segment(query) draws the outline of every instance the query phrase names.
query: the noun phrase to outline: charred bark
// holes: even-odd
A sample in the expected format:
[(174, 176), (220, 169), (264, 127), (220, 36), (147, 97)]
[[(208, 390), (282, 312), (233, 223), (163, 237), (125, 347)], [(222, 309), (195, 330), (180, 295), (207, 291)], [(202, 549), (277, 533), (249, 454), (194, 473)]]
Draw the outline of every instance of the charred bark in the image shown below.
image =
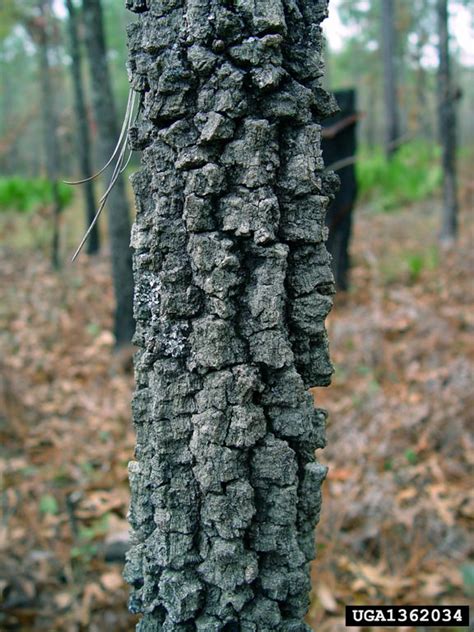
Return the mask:
[(450, 56), (449, 51), (448, 6), (447, 0), (438, 0), (437, 6), (439, 48), (438, 87), (438, 113), (439, 135), (442, 151), (443, 187), (443, 205), (440, 238), (442, 242), (451, 242), (456, 238), (458, 225), (457, 179), (456, 166), (456, 113), (455, 106), (456, 96), (452, 85)]
[(334, 92), (340, 111), (335, 115), (327, 119), (324, 124), (322, 146), (324, 161), (330, 170), (333, 163), (340, 180), (340, 186), (329, 206), (326, 218), (329, 234), (326, 246), (332, 257), (332, 266), (337, 290), (347, 291), (349, 285), (349, 278), (350, 260), (349, 249), (352, 231), (353, 212), (357, 196), (357, 182), (354, 161), (339, 168), (335, 165), (340, 161), (353, 158), (357, 152), (357, 143), (356, 126), (358, 116), (356, 110), (356, 93), (354, 89), (350, 89)]
[[(129, 344), (134, 333), (133, 308), (133, 285), (132, 258), (130, 246), (130, 216), (124, 180), (120, 175), (111, 192), (107, 201), (108, 215), (108, 227), (110, 240), (113, 282), (116, 301), (114, 330), (117, 346)], [(102, 9), (100, 0), (83, 0), (83, 10), (85, 29), (85, 36), (91, 79), (93, 108), (98, 128), (99, 149), (102, 163), (106, 164), (112, 154), (119, 135), (116, 111), (107, 61)], [(107, 173), (112, 172), (112, 166)]]
[(314, 526), (318, 519), (326, 468), (314, 460), (314, 449), (324, 447), (325, 410), (315, 409), (308, 387), (328, 385), (332, 373), (324, 321), (331, 307), (334, 282), (325, 243), (324, 217), (332, 190), (331, 179), (324, 177), (318, 120), (333, 111), (333, 100), (321, 89), (322, 43), (320, 23), (326, 15), (327, 1), (248, 0), (169, 0), (165, 2), (129, 0), (128, 7), (140, 15), (129, 28), (129, 68), (132, 87), (142, 95), (143, 105), (131, 138), (134, 148), (143, 150), (142, 168), (133, 178), (138, 214), (131, 234), (134, 251), (137, 385), (132, 409), (137, 436), (136, 459), (130, 465), (132, 496), (130, 515), (134, 541), (124, 575), (133, 588), (129, 608), (142, 615), (139, 631), (304, 631), (310, 585), (309, 563), (314, 556)]
[[(68, 24), (70, 44), (71, 64), (71, 72), (74, 94), (74, 104), (77, 128), (77, 147), (81, 177), (86, 178), (92, 174), (91, 145), (87, 113), (86, 104), (84, 94), (82, 74), (82, 66), (77, 11), (72, 0), (66, 0), (66, 5), (69, 15)], [(86, 224), (86, 229), (92, 224), (96, 211), (96, 206), (93, 181), (88, 180), (83, 184)], [(99, 251), (100, 243), (99, 227), (96, 223), (91, 232), (86, 246), (88, 254), (94, 254)]]

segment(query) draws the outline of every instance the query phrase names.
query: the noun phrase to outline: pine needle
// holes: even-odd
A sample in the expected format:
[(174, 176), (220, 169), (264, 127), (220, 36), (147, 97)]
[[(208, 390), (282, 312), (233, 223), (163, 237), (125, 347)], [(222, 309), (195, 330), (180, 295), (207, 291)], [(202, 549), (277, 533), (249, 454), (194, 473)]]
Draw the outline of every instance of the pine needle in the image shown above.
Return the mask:
[(133, 90), (130, 90), (125, 114), (119, 139), (111, 157), (103, 168), (94, 175), (82, 180), (65, 183), (72, 185), (82, 184), (95, 178), (105, 171), (113, 161), (116, 156), (118, 155), (109, 183), (105, 192), (100, 199), (97, 211), (92, 221), (82, 239), (71, 260), (73, 263), (80, 253), (92, 230), (97, 222), (111, 192), (120, 175), (125, 171), (130, 161), (133, 151), (130, 152), (126, 161), (124, 163), (124, 158), (127, 147), (127, 137), (133, 117), (136, 94)]

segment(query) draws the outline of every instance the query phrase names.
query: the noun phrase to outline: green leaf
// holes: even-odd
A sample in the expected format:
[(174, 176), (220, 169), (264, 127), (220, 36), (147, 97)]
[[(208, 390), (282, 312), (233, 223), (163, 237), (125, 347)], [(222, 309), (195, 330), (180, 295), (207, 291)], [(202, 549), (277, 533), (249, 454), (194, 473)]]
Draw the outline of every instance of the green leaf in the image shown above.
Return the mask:
[(72, 547), (70, 553), (71, 559), (74, 559), (84, 561), (90, 561), (97, 553), (98, 549), (97, 545), (91, 543), (87, 543), (82, 545)]
[(417, 462), (417, 455), (415, 451), (411, 449), (407, 449), (405, 452), (405, 457), (407, 460), (411, 465), (415, 465)]
[(460, 568), (462, 574), (464, 587), (466, 592), (469, 596), (474, 596), (474, 563), (465, 563)]
[(391, 459), (387, 459), (384, 461), (384, 465), (383, 467), (384, 471), (389, 471), (393, 470), (393, 462)]
[(57, 501), (54, 496), (47, 494), (41, 497), (39, 504), (39, 506), (41, 513), (54, 515), (58, 513), (59, 509)]
[(99, 324), (95, 322), (91, 322), (86, 326), (87, 333), (93, 337), (97, 337), (100, 334), (101, 330), (100, 324)]

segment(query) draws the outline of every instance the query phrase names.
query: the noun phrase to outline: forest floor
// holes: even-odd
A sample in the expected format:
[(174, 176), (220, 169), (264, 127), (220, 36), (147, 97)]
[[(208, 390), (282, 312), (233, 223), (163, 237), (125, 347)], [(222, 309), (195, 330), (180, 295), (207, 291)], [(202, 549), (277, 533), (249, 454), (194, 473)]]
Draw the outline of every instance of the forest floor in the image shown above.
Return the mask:
[[(336, 371), (331, 388), (315, 392), (317, 403), (329, 409), (328, 445), (319, 458), (331, 468), (325, 486), (322, 519), (317, 531), (318, 556), (313, 565), (314, 586), (308, 622), (320, 632), (343, 631), (344, 604), (466, 604), (474, 593), (474, 571), (468, 533), (474, 514), (474, 499), (468, 477), (474, 454), (468, 426), (473, 420), (474, 315), (472, 310), (474, 258), (473, 217), (463, 212), (460, 242), (455, 249), (441, 251), (436, 244), (439, 202), (428, 202), (390, 214), (378, 214), (362, 208), (357, 211), (353, 249), (352, 289), (346, 296), (338, 296), (328, 326)], [(132, 458), (134, 441), (129, 408), (132, 386), (130, 351), (114, 355), (111, 317), (113, 300), (107, 258), (82, 259), (54, 274), (45, 255), (17, 245), (21, 240), (12, 222), (0, 250), (3, 295), (0, 309), (0, 472), (2, 486), (0, 532), (0, 630), (44, 631), (130, 631), (135, 620), (126, 610), (127, 589), (121, 577), (121, 563), (107, 560), (119, 557), (127, 537), (127, 462)]]

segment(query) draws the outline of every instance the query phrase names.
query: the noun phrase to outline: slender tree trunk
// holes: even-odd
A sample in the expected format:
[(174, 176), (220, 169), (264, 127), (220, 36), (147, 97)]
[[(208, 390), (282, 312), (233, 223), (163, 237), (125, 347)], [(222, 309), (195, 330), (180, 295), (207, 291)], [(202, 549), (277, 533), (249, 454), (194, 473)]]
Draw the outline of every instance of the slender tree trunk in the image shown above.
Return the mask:
[[(12, 136), (11, 131), (14, 126), (17, 119), (15, 111), (15, 96), (14, 77), (12, 74), (12, 69), (2, 55), (0, 57), (0, 70), (3, 88), (1, 95), (1, 115), (2, 123), (0, 135), (2, 140), (0, 144), (0, 169), (3, 175), (10, 175), (15, 173), (18, 165), (18, 158), (17, 135)], [(5, 145), (5, 138), (7, 141)]]
[(394, 0), (381, 0), (381, 29), (382, 49), (384, 76), (385, 136), (385, 151), (387, 158), (390, 158), (396, 150), (394, 142), (400, 135), (400, 131), (398, 97), (398, 87), (396, 61), (395, 26)]
[[(82, 179), (92, 175), (91, 146), (86, 104), (84, 95), (82, 75), (82, 65), (78, 27), (77, 11), (72, 0), (66, 0), (66, 4), (69, 15), (68, 25), (70, 41), (71, 71), (74, 93), (74, 101), (77, 129), (77, 143), (80, 171)], [(86, 229), (92, 222), (96, 212), (96, 204), (94, 192), (94, 185), (92, 181), (88, 181), (83, 184), (86, 224)], [(100, 239), (98, 222), (92, 230), (87, 243), (87, 254), (96, 254), (100, 247)]]
[(137, 200), (137, 218), (132, 232), (136, 289), (135, 312), (137, 323), (136, 390), (133, 407), (137, 437), (136, 460), (130, 464), (132, 499), (130, 516), (135, 542), (128, 556), (126, 579), (133, 587), (130, 610), (143, 613), (139, 631), (309, 631), (302, 619), (308, 609), (309, 563), (314, 556), (314, 526), (319, 516), (322, 484), (327, 469), (314, 460), (314, 449), (324, 447), (325, 411), (315, 408), (308, 387), (329, 384), (331, 372), (324, 321), (331, 307), (334, 285), (325, 244), (324, 218), (334, 180), (323, 176), (318, 120), (333, 111), (333, 100), (321, 89), (322, 36), (319, 24), (326, 15), (327, 0), (284, 0), (235, 1), (213, 0), (170, 2), (164, 10), (141, 0), (128, 0), (128, 7), (140, 15), (129, 28), (131, 86), (144, 97), (140, 118), (131, 135), (135, 148), (144, 149), (141, 170), (132, 178)]
[[(130, 343), (134, 332), (133, 311), (133, 284), (131, 250), (129, 245), (130, 239), (130, 219), (124, 179), (120, 176), (111, 192), (107, 203), (113, 279), (116, 299), (115, 322), (115, 333), (117, 346)], [(106, 46), (103, 23), (102, 9), (100, 0), (83, 0), (83, 5), (87, 50), (91, 75), (92, 97), (98, 132), (101, 159), (104, 165), (112, 154), (119, 135), (116, 111), (106, 57)]]
[(36, 32), (38, 47), (39, 71), (40, 79), (44, 142), (47, 177), (51, 185), (52, 195), (52, 244), (51, 259), (53, 268), (57, 270), (60, 266), (60, 217), (62, 210), (62, 205), (59, 192), (60, 153), (57, 132), (58, 124), (56, 106), (54, 96), (55, 92), (51, 76), (51, 70), (49, 58), (49, 48), (50, 48), (48, 27), (49, 11), (49, 0), (40, 0), (39, 5), (41, 16)]
[(367, 96), (367, 106), (366, 110), (367, 114), (365, 121), (366, 129), (366, 138), (367, 146), (371, 152), (373, 151), (376, 143), (377, 117), (377, 111), (376, 107), (377, 99), (377, 85), (372, 75), (370, 75), (368, 79)]
[[(326, 224), (329, 230), (329, 234), (326, 246), (331, 255), (333, 272), (337, 290), (347, 291), (349, 284), (350, 260), (349, 248), (352, 232), (352, 215), (357, 196), (357, 182), (355, 168), (355, 164), (349, 164), (336, 169), (340, 180), (340, 186), (329, 206), (326, 218)], [(331, 165), (345, 159), (350, 159), (357, 154), (357, 119), (353, 119), (357, 114), (355, 89), (335, 91), (334, 95), (341, 111), (326, 121), (323, 130), (322, 151), (326, 165)]]
[(454, 91), (452, 86), (449, 47), (448, 12), (448, 0), (438, 0), (437, 5), (439, 49), (438, 88), (438, 111), (439, 133), (442, 150), (443, 188), (443, 206), (440, 236), (441, 241), (450, 242), (456, 238), (458, 226), (457, 178), (456, 167), (456, 117)]
[(425, 139), (432, 140), (432, 135), (430, 110), (427, 95), (427, 74), (423, 66), (422, 61), (423, 50), (428, 40), (428, 35), (425, 30), (418, 32), (418, 38), (414, 56), (416, 79), (415, 91), (416, 99), (417, 117), (416, 115), (418, 129)]

